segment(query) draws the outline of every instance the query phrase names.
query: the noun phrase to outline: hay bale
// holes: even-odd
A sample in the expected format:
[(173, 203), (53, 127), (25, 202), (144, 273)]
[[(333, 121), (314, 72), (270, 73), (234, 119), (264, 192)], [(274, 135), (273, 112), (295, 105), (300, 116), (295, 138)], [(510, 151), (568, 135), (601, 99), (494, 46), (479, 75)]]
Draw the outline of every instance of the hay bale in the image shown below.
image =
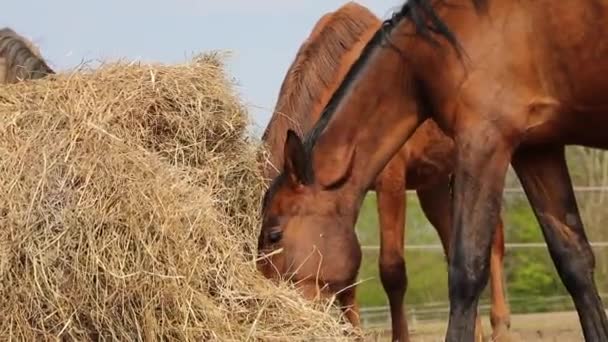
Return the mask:
[(103, 339), (120, 340), (284, 340), (324, 338), (339, 339), (344, 337), (344, 326), (327, 310), (307, 303), (284, 285), (275, 286), (256, 273), (253, 260), (258, 222), (259, 198), (264, 187), (256, 160), (258, 145), (245, 135), (248, 118), (224, 72), (220, 55), (206, 54), (185, 65), (172, 66), (111, 63), (94, 70), (84, 69), (43, 79), (0, 88), (0, 270), (0, 336), (29, 341), (61, 338), (78, 341)]

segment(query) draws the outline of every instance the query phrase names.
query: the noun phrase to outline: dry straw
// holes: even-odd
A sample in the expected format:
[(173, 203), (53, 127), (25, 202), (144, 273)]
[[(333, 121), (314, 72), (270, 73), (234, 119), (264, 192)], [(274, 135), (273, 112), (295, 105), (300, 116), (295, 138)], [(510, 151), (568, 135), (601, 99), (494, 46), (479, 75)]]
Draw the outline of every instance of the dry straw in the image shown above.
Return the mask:
[(252, 261), (257, 236), (259, 201), (263, 188), (256, 161), (259, 143), (246, 136), (248, 117), (222, 67), (222, 57), (212, 53), (195, 57), (192, 62), (174, 66), (110, 63), (93, 70), (85, 69), (0, 88), (0, 302), (0, 337), (20, 341), (65, 340), (173, 341), (234, 340), (337, 340), (345, 337), (345, 329), (338, 316), (321, 306), (307, 303), (284, 285), (275, 286), (258, 275)]

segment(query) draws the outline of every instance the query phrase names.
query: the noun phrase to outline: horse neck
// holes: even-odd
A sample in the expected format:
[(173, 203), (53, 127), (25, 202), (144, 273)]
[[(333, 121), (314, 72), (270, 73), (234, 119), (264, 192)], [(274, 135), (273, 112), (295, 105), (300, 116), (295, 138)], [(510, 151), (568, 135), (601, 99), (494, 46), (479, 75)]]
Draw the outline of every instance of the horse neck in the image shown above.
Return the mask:
[[(333, 105), (334, 110), (327, 122), (317, 137), (312, 136), (311, 159), (312, 167), (315, 178), (324, 187), (330, 183), (324, 181), (324, 173), (337, 173), (336, 169), (342, 169), (348, 172), (348, 179), (339, 186), (347, 198), (351, 198), (355, 206), (359, 205), (369, 187), (388, 162), (425, 119), (421, 114), (414, 78), (410, 68), (409, 59), (405, 59), (401, 51), (417, 51), (415, 46), (403, 47), (396, 38), (393, 42), (400, 47), (400, 51), (382, 44), (374, 49), (355, 77), (348, 80), (343, 92)], [(332, 181), (335, 177), (328, 176)]]
[[(326, 123), (315, 128), (316, 134), (309, 139), (310, 163), (316, 181), (320, 187), (330, 186), (360, 200), (386, 165), (431, 113), (436, 118), (435, 111), (444, 112), (450, 103), (448, 94), (453, 94), (464, 73), (462, 58), (448, 40), (434, 37), (436, 45), (419, 35), (413, 21), (403, 16), (395, 25), (386, 27), (387, 40), (379, 33), (372, 39), (330, 103), (326, 118), (320, 119)], [(463, 11), (440, 1), (434, 2), (437, 14), (449, 27), (464, 28), (463, 18), (471, 22), (480, 20), (469, 0), (461, 0), (461, 4), (469, 6), (471, 10)], [(461, 30), (461, 35), (476, 34)], [(437, 122), (443, 130), (445, 121)]]

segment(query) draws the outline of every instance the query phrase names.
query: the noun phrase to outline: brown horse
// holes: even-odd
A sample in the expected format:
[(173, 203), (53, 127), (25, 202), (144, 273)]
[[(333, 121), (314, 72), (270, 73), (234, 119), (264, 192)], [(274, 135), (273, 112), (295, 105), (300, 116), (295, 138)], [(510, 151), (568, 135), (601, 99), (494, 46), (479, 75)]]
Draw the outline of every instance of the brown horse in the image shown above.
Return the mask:
[(27, 79), (36, 79), (44, 77), (50, 74), (55, 74), (54, 70), (51, 69), (43, 59), (39, 51), (33, 44), (10, 28), (2, 28), (0, 31), (0, 84), (5, 83), (13, 83)]
[[(608, 341), (608, 321), (593, 278), (595, 262), (578, 209), (564, 155), (565, 146), (573, 144), (608, 149), (608, 99), (608, 44), (604, 43), (608, 34), (608, 0), (557, 1), (534, 0), (452, 0), (411, 0), (376, 32), (329, 101), (321, 117), (302, 143), (295, 132), (289, 131), (286, 140), (283, 170), (266, 192), (263, 204), (263, 224), (259, 244), (262, 255), (282, 247), (282, 259), (297, 265), (314, 250), (313, 257), (306, 260), (309, 268), (328, 258), (335, 264), (356, 265), (358, 243), (353, 228), (364, 194), (391, 159), (422, 123), (430, 117), (454, 140), (456, 157), (453, 194), (453, 217), (448, 261), (450, 310), (446, 341), (473, 341), (478, 299), (488, 280), (492, 239), (499, 219), (506, 172), (510, 162), (516, 171), (539, 222), (555, 266), (577, 309), (586, 341)], [(356, 275), (356, 267), (349, 267), (338, 274), (328, 274), (334, 282), (348, 284)], [(307, 289), (325, 285), (313, 279), (304, 279)]]
[[(403, 301), (407, 285), (407, 277), (403, 252), (405, 217), (405, 189), (416, 189), (424, 213), (436, 229), (447, 254), (451, 212), (449, 206), (448, 177), (454, 167), (454, 145), (452, 140), (443, 134), (433, 121), (428, 120), (399, 151), (372, 184), (371, 190), (375, 190), (378, 197), (378, 212), (380, 220), (381, 244), (379, 261), (381, 281), (388, 297), (391, 310), (393, 340), (407, 340), (408, 329), (403, 309)], [(308, 38), (300, 48), (282, 83), (274, 113), (262, 137), (271, 153), (269, 162), (265, 164), (264, 174), (269, 180), (278, 176), (278, 167), (283, 166), (283, 147), (288, 128), (297, 131), (300, 136), (309, 130), (318, 119), (322, 110), (367, 42), (381, 25), (381, 21), (365, 7), (350, 2), (333, 12), (327, 13), (317, 22)], [(491, 320), (495, 338), (505, 338), (509, 324), (509, 310), (504, 296), (502, 270), (504, 247), (502, 226), (498, 225), (494, 242), (491, 265), (492, 285), (492, 303)]]

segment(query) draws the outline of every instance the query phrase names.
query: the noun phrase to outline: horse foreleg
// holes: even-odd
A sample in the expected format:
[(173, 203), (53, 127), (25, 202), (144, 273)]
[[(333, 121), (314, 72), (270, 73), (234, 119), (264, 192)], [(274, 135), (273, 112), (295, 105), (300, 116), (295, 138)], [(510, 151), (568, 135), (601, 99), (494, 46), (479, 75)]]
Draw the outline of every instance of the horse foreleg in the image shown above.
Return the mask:
[(353, 286), (342, 291), (337, 294), (337, 298), (340, 303), (341, 309), (345, 316), (352, 325), (356, 328), (360, 328), (360, 317), (359, 306), (356, 300), (356, 288), (357, 287)]
[[(450, 236), (452, 220), (451, 221), (452, 211), (452, 207), (451, 196), (449, 190), (449, 180), (447, 177), (441, 181), (428, 186), (423, 187), (416, 190), (420, 203), (422, 209), (426, 217), (436, 230), (442, 244), (446, 258), (449, 256)], [(483, 341), (483, 330), (481, 322), (481, 318), (477, 315), (475, 333), (475, 341)]]
[(608, 321), (594, 281), (594, 272), (595, 262), (594, 255), (585, 233), (583, 224), (579, 211), (566, 162), (564, 146), (555, 146), (542, 149), (520, 149), (514, 155), (512, 164), (519, 178), (542, 229), (551, 256), (563, 283), (569, 292), (575, 304), (586, 341), (608, 341)]
[(380, 175), (376, 184), (377, 203), (380, 226), (380, 251), (379, 264), (381, 281), (389, 300), (392, 326), (392, 341), (409, 341), (407, 320), (404, 311), (403, 304), (407, 286), (407, 276), (404, 255), (404, 237), (406, 204), (405, 181), (405, 167), (399, 158), (395, 158), (389, 162)]
[(483, 125), (457, 133), (455, 138), (457, 157), (455, 173), (453, 204), (454, 210), (449, 252), (449, 286), (450, 308), (449, 320), (446, 338), (446, 342), (472, 342), (476, 338), (474, 329), (479, 298), (488, 281), (490, 268), (490, 257), (494, 231), (499, 221), (502, 196), (506, 174), (511, 155), (511, 147), (499, 130), (490, 125)]

